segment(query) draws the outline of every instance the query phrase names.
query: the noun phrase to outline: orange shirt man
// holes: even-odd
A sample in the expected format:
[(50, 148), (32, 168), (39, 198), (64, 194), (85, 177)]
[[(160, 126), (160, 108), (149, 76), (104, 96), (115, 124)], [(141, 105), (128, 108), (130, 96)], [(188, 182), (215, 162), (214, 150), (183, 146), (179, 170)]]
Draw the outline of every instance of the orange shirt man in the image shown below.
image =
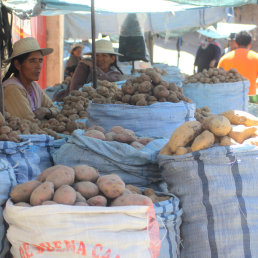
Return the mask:
[(247, 78), (250, 82), (249, 91), (249, 95), (256, 95), (256, 80), (258, 76), (258, 55), (256, 52), (249, 50), (251, 46), (251, 41), (252, 39), (250, 34), (244, 31), (242, 31), (236, 35), (236, 43), (238, 48), (224, 55), (220, 60), (218, 64), (218, 68), (221, 67), (226, 71), (234, 67), (242, 76)]

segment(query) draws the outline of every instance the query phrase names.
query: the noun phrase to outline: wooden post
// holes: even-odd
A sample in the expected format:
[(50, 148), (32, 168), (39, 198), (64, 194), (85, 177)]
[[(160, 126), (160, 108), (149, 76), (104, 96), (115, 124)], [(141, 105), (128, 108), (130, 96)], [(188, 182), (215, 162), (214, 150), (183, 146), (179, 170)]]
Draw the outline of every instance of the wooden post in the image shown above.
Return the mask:
[[(0, 73), (0, 112), (1, 112), (3, 116), (5, 116), (4, 101), (4, 93), (3, 89), (2, 80), (1, 71)], [(1, 51), (0, 54), (0, 67), (2, 67), (2, 62)]]
[(94, 0), (91, 0), (91, 22), (92, 38), (92, 54), (93, 70), (93, 87), (95, 88), (97, 87), (97, 83), (96, 68), (96, 57), (95, 40), (95, 15)]

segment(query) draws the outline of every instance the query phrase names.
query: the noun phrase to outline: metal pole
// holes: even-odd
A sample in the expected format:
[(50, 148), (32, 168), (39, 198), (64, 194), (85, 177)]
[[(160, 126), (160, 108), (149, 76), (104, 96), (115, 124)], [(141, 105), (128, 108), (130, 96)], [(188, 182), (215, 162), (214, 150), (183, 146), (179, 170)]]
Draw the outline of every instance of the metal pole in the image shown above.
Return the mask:
[(91, 0), (91, 22), (92, 38), (92, 54), (93, 70), (93, 87), (95, 88), (97, 87), (97, 83), (96, 68), (96, 57), (95, 40), (95, 15), (94, 0)]
[[(4, 94), (3, 90), (2, 81), (1, 70), (0, 72), (0, 112), (1, 112), (3, 116), (5, 116), (4, 107)], [(0, 53), (0, 68), (2, 67), (1, 52)]]

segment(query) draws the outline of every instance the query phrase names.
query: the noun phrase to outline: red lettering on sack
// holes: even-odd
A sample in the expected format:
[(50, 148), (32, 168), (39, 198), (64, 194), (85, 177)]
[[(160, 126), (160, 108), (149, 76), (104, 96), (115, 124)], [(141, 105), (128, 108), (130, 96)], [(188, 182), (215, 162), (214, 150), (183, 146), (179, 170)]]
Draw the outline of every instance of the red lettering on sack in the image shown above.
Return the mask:
[(20, 257), (22, 258), (26, 258), (25, 253), (24, 255), (24, 251), (21, 246), (20, 248), (19, 246)]
[(105, 254), (100, 257), (102, 258), (110, 258), (111, 252), (111, 251), (109, 248), (105, 253)]
[(80, 255), (86, 256), (86, 250), (85, 245), (83, 241), (80, 241), (80, 243), (79, 247), (77, 251), (77, 254), (82, 254)]
[(72, 240), (71, 241), (72, 244), (70, 244), (70, 241), (66, 240), (64, 240), (67, 250), (68, 252), (70, 248), (74, 253), (75, 251), (75, 246), (74, 242), (76, 241)]
[(54, 247), (55, 247), (57, 252), (62, 252), (66, 250), (60, 248), (63, 248), (61, 247), (62, 243), (61, 241), (53, 241)]
[(40, 254), (44, 252), (45, 250), (43, 247), (36, 245), (33, 244), (33, 245), (37, 250), (37, 254)]
[(25, 252), (25, 254), (26, 256), (24, 257), (29, 258), (34, 256), (33, 253), (29, 253), (30, 249), (29, 248), (29, 244), (27, 243), (23, 243), (23, 248)]
[(100, 252), (104, 249), (103, 248), (101, 244), (96, 244), (92, 251), (92, 258), (100, 258), (98, 254), (97, 256), (97, 249), (101, 249), (99, 250)]

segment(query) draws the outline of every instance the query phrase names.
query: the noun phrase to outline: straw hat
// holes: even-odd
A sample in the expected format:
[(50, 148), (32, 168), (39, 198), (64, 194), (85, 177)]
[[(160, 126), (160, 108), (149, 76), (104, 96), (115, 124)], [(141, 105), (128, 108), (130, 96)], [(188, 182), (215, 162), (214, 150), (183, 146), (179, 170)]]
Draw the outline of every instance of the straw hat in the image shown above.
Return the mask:
[(9, 62), (14, 58), (23, 54), (32, 52), (37, 51), (41, 51), (42, 55), (45, 56), (53, 52), (53, 48), (40, 48), (40, 47), (36, 39), (32, 37), (28, 37), (23, 39), (22, 39), (14, 43), (13, 47), (13, 51), (11, 56), (9, 59), (5, 60), (5, 62)]
[[(96, 52), (97, 53), (101, 53), (112, 54), (120, 56), (124, 56), (122, 54), (115, 52), (111, 42), (107, 40), (99, 40), (95, 42)], [(92, 52), (86, 52), (88, 53), (84, 53), (87, 54), (92, 54)]]
[(76, 48), (81, 48), (83, 50), (85, 46), (82, 44), (75, 43), (75, 45), (74, 43), (69, 51), (69, 53), (73, 53), (71, 52)]
[(212, 26), (210, 26), (206, 29), (200, 29), (196, 31), (198, 32), (202, 35), (206, 37), (216, 39), (224, 38), (228, 37), (226, 35), (222, 35), (218, 33), (216, 29)]

